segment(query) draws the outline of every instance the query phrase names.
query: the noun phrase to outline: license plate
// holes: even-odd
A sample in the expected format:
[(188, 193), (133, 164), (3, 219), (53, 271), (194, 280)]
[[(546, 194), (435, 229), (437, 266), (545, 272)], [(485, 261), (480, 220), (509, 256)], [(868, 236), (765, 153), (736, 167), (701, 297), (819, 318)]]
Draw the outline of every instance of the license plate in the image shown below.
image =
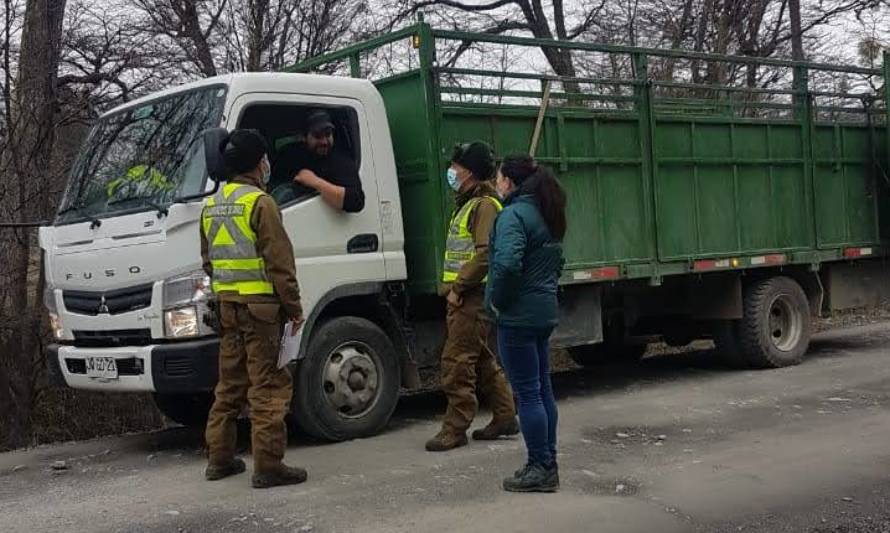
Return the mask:
[(88, 378), (105, 379), (118, 379), (118, 374), (115, 359), (111, 357), (89, 357), (85, 359), (86, 367), (86, 374)]

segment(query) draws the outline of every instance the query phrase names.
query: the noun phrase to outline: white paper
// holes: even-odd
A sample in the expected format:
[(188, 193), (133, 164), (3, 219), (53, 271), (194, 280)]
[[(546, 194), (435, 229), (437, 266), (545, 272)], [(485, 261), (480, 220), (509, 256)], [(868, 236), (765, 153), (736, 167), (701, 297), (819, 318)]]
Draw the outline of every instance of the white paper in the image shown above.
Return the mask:
[(300, 347), (303, 328), (301, 324), (295, 335), (293, 331), (293, 322), (288, 321), (285, 325), (281, 341), (278, 362), (278, 368), (282, 368), (292, 361), (299, 359), (300, 353)]

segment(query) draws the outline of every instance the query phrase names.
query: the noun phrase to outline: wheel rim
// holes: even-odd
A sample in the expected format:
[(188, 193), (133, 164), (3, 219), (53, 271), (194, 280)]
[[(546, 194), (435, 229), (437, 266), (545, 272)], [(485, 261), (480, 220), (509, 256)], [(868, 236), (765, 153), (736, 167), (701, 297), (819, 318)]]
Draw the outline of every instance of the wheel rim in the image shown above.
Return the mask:
[(788, 295), (780, 295), (773, 299), (769, 309), (769, 337), (774, 347), (778, 350), (785, 352), (790, 352), (796, 348), (802, 336), (803, 328), (803, 318)]
[(377, 353), (364, 343), (356, 342), (348, 342), (329, 352), (325, 363), (322, 378), (322, 387), (326, 399), (330, 406), (343, 418), (353, 419), (362, 417), (376, 405), (380, 394), (380, 374), (381, 362)]

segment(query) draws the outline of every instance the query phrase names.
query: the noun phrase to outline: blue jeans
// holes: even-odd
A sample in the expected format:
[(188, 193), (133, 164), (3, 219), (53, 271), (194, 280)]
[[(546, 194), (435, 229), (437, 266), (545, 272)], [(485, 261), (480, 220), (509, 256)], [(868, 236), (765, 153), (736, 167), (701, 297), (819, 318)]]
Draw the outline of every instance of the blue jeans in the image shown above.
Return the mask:
[(549, 466), (556, 462), (556, 446), (558, 413), (551, 385), (549, 343), (552, 328), (540, 330), (499, 326), (497, 330), (499, 354), (504, 368), (518, 403), (518, 411), (521, 428), (528, 452), (528, 462)]

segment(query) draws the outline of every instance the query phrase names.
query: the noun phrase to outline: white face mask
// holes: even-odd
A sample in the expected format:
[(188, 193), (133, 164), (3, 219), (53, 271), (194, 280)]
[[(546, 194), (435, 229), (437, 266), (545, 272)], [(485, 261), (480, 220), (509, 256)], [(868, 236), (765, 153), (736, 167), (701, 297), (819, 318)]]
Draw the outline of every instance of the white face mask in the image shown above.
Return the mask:
[(267, 156), (265, 154), (261, 160), (262, 172), (262, 181), (265, 186), (269, 183), (271, 176), (271, 166)]
[(507, 178), (502, 175), (503, 174), (498, 173), (495, 185), (496, 191), (502, 200), (507, 198), (513, 190), (513, 186), (511, 181)]
[(458, 176), (457, 171), (453, 168), (449, 167), (446, 172), (446, 180), (450, 188), (456, 192), (460, 192), (461, 183)]

